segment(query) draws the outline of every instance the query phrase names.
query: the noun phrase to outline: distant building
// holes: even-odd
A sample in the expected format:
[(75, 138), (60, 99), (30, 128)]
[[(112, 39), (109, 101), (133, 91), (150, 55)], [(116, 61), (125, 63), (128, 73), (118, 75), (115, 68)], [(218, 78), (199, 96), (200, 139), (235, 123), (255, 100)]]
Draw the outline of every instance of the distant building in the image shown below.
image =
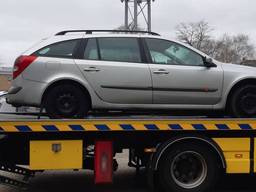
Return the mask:
[(0, 67), (0, 91), (7, 91), (9, 89), (11, 82), (10, 82), (12, 75), (12, 68), (8, 67)]
[(251, 66), (256, 67), (256, 60), (246, 60), (242, 61), (241, 65)]

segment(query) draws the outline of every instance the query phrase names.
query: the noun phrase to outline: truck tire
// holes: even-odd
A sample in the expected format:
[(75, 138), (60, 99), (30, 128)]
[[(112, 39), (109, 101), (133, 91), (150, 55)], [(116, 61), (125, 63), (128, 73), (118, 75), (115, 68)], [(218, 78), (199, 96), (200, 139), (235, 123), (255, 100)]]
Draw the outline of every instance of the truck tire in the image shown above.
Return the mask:
[(74, 85), (70, 84), (62, 84), (54, 87), (50, 90), (46, 96), (44, 103), (45, 108), (48, 115), (51, 119), (61, 119), (66, 118), (75, 119), (84, 118), (87, 114), (90, 108), (90, 105), (88, 97), (80, 88)]
[(235, 117), (241, 118), (246, 117), (251, 117), (249, 118), (256, 117), (256, 85), (246, 85), (241, 87), (240, 87), (236, 90), (232, 96), (230, 104), (230, 111), (232, 116)]
[(219, 178), (220, 170), (218, 163), (219, 162), (214, 152), (213, 152), (206, 147), (198, 144), (190, 143), (185, 143), (176, 145), (167, 150), (162, 156), (159, 163), (158, 170), (158, 179), (160, 186), (163, 191), (182, 192), (207, 192), (211, 191), (214, 187), (217, 180)]

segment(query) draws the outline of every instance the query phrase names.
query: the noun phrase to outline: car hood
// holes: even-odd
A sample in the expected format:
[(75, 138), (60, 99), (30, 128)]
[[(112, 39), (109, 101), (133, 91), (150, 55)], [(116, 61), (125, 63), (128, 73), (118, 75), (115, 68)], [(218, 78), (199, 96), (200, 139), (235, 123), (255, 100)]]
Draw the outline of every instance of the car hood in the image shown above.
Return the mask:
[(221, 64), (224, 71), (224, 72), (228, 72), (239, 73), (246, 75), (246, 74), (248, 75), (249, 74), (256, 77), (256, 67), (247, 66), (243, 65), (235, 64), (223, 63)]

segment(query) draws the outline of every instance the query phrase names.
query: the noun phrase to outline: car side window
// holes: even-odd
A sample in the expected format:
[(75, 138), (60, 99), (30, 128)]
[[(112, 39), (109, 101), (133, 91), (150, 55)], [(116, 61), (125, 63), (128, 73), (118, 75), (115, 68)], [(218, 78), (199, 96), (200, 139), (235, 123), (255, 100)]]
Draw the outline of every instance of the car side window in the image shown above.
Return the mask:
[(158, 39), (153, 39), (148, 38), (146, 41), (152, 61), (155, 64), (177, 65), (201, 66), (205, 66), (204, 65), (203, 57), (197, 53), (189, 49), (184, 46), (170, 41)]
[(127, 37), (121, 38), (104, 37), (102, 38), (98, 38), (100, 53), (101, 60), (110, 61), (128, 62), (132, 62), (141, 63), (142, 59), (141, 58), (139, 44), (137, 39), (135, 38), (125, 38)]
[(78, 42), (80, 42), (80, 40), (78, 39), (74, 40), (70, 40), (57, 43), (55, 43), (51, 45), (45, 47), (35, 52), (33, 55), (39, 56), (50, 57), (69, 58), (72, 58), (74, 53), (74, 51), (76, 47)]
[(99, 58), (97, 46), (96, 38), (90, 38), (92, 39), (88, 39), (86, 47), (84, 54), (84, 59), (91, 60), (99, 60)]

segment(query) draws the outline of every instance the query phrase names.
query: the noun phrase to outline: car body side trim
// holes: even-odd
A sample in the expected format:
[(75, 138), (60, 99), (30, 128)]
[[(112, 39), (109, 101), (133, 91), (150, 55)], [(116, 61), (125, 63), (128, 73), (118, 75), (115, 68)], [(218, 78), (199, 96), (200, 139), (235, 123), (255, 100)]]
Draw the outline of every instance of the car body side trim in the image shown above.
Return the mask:
[(218, 90), (219, 89), (215, 89), (201, 88), (153, 88), (154, 91), (170, 91), (185, 92), (217, 92)]
[(123, 86), (113, 86), (104, 85), (100, 86), (103, 88), (114, 89), (119, 89), (136, 90), (143, 90), (160, 91), (170, 91), (187, 92), (216, 92), (219, 90), (217, 89), (200, 88), (160, 88), (144, 87), (139, 87)]
[(138, 87), (124, 86), (111, 86), (103, 85), (100, 87), (110, 89), (120, 89), (125, 90), (123, 89), (132, 90), (147, 90), (152, 91), (153, 90), (152, 87)]

